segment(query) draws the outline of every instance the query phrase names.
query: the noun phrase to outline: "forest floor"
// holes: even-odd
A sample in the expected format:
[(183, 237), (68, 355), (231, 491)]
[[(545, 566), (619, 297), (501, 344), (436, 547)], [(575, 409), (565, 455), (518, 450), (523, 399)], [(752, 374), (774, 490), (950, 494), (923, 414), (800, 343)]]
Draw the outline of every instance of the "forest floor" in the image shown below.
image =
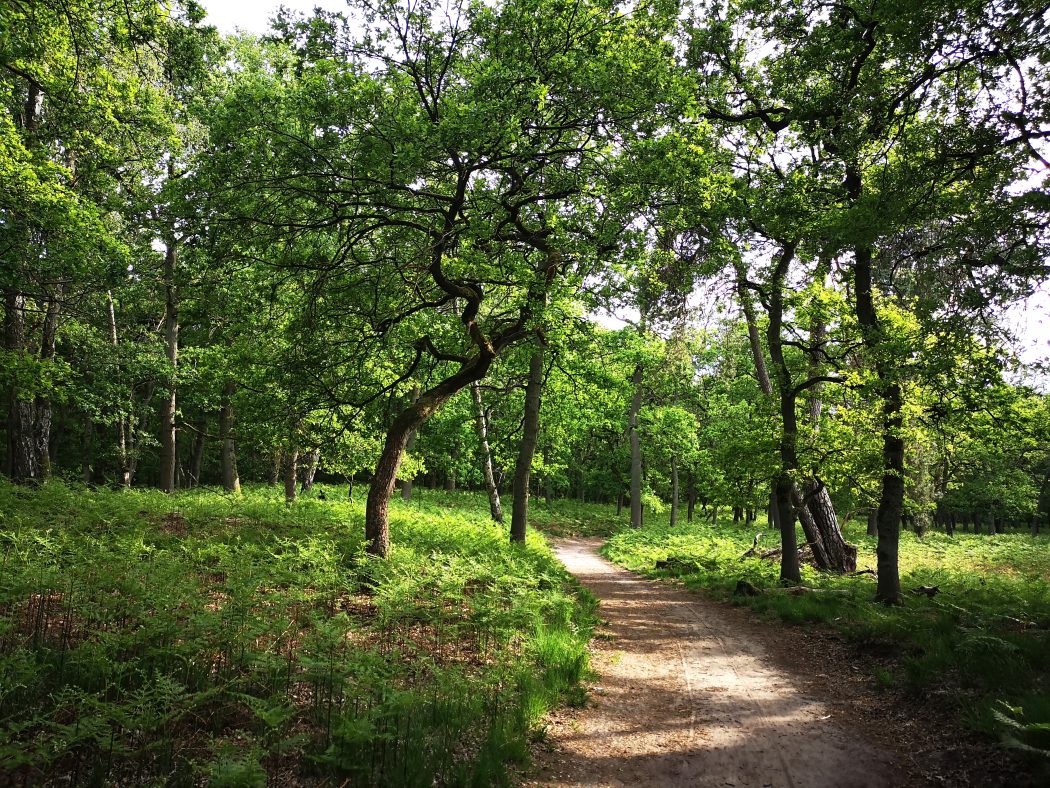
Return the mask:
[(555, 713), (535, 751), (529, 786), (603, 786), (656, 785), (788, 787), (811, 786), (1026, 785), (1022, 769), (1012, 756), (979, 737), (957, 729), (946, 709), (934, 703), (917, 705), (874, 686), (871, 670), (838, 633), (826, 627), (794, 627), (759, 619), (751, 610), (717, 602), (669, 583), (645, 580), (599, 557), (600, 538), (576, 538), (557, 542), (557, 555), (600, 601), (604, 627), (594, 642), (591, 661), (597, 677), (586, 707)]

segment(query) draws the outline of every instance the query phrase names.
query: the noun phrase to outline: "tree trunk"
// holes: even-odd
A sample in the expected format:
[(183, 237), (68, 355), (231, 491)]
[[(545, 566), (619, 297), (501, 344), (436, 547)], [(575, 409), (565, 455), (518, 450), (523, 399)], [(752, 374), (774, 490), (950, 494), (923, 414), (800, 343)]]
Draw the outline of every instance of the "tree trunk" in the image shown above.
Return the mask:
[(458, 438), (453, 444), (450, 456), (450, 466), (447, 472), (445, 487), (446, 491), (453, 492), (456, 490), (456, 483), (457, 463), (459, 458), (460, 448)]
[(312, 487), (319, 464), (320, 454), (320, 448), (313, 448), (309, 454), (306, 467), (302, 475), (301, 484), (302, 491), (309, 491)]
[[(130, 488), (131, 484), (131, 477), (128, 452), (128, 429), (133, 426), (132, 417), (121, 414), (118, 420), (117, 451), (117, 456), (121, 474), (121, 482), (123, 487)], [(119, 343), (114, 300), (111, 291), (107, 291), (107, 308), (109, 324), (110, 342), (114, 349), (114, 353), (117, 359), (118, 378), (121, 367), (119, 360)]]
[(543, 344), (539, 341), (530, 358), (528, 382), (526, 388), (522, 437), (515, 466), (513, 485), (513, 500), (510, 539), (515, 542), (524, 542), (526, 535), (531, 467), (539, 435), (543, 375), (544, 355)]
[[(828, 492), (823, 485), (811, 481), (806, 494), (793, 483), (791, 494), (795, 515), (799, 518), (818, 567), (824, 570), (842, 573), (854, 571), (856, 567), (856, 548), (845, 542)], [(781, 423), (781, 462), (789, 457), (792, 464), (787, 470), (789, 476), (798, 468), (797, 451), (797, 420), (795, 409), (797, 394), (782, 352), (783, 289), (788, 266), (794, 255), (795, 247), (791, 244), (783, 250), (769, 288), (769, 324), (767, 330), (767, 342), (777, 377), (776, 394), (780, 401)], [(738, 294), (748, 327), (749, 341), (761, 390), (771, 399), (774, 395), (774, 388), (765, 359), (753, 304), (744, 282), (743, 271), (738, 271)]]
[[(403, 501), (407, 502), (411, 500), (413, 491), (413, 479), (401, 479), (401, 496)], [(413, 451), (416, 439), (416, 432), (414, 429), (409, 435), (408, 440), (406, 444), (405, 451), (409, 453)], [(418, 399), (420, 392), (420, 386), (414, 385), (411, 392), (410, 398), (410, 402), (413, 403)]]
[(795, 515), (792, 504), (793, 483), (789, 475), (782, 473), (777, 479), (775, 487), (775, 504), (772, 508), (775, 526), (779, 532), (781, 543), (781, 566), (780, 577), (782, 581), (793, 583), (801, 582), (795, 527)]
[(488, 439), (488, 425), (479, 383), (475, 381), (470, 385), (475, 411), (475, 422), (479, 445), (479, 455), (485, 484), (489, 500), (491, 518), (498, 524), (502, 524), (504, 520), (499, 492), (494, 475), (491, 452)]
[(386, 558), (389, 550), (389, 501), (394, 489), (398, 471), (410, 434), (417, 429), (452, 396), (473, 381), (483, 379), (498, 351), (491, 343), (480, 343), (478, 354), (463, 364), (458, 371), (422, 394), (396, 417), (388, 432), (369, 488), (365, 516), (366, 550), (373, 555)]
[(288, 504), (292, 503), (297, 499), (298, 456), (299, 456), (298, 448), (294, 441), (291, 441), (284, 455), (284, 461), (283, 465), (285, 500)]
[(867, 530), (866, 532), (868, 536), (877, 536), (878, 530), (877, 531), (878, 517), (878, 509), (876, 507), (869, 510), (867, 517)]
[[(876, 599), (887, 604), (902, 604), (898, 564), (900, 529), (900, 519), (903, 509), (905, 486), (905, 467), (904, 444), (901, 434), (903, 427), (903, 398), (901, 388), (891, 377), (887, 360), (880, 358), (881, 332), (873, 300), (872, 259), (871, 247), (860, 245), (854, 249), (854, 287), (855, 311), (866, 346), (874, 356), (875, 369), (882, 393), (883, 473), (877, 524), (878, 537), (877, 556), (878, 577)], [(856, 198), (860, 193), (860, 177), (854, 168), (847, 173), (847, 183)]]
[(208, 419), (206, 415), (202, 415), (198, 423), (191, 451), (190, 461), (189, 478), (190, 486), (195, 488), (200, 486), (200, 477), (202, 472), (204, 452), (207, 439), (207, 433)]
[(691, 469), (687, 476), (687, 521), (691, 523), (693, 518), (697, 494), (696, 496), (695, 477)]
[(219, 431), (220, 431), (222, 476), (224, 491), (240, 494), (240, 485), (236, 455), (236, 445), (234, 431), (235, 418), (232, 401), (233, 396), (236, 391), (236, 383), (231, 379), (227, 379), (224, 384), (221, 401)]
[(835, 572), (844, 573), (856, 571), (857, 547), (845, 541), (827, 488), (820, 481), (813, 480), (806, 484), (806, 497), (807, 509), (814, 522), (814, 530), (819, 536), (823, 558), (818, 563), (819, 568)]
[[(51, 477), (51, 459), (50, 455), (53, 414), (51, 398), (45, 395), (37, 395), (34, 404), (33, 452), (39, 479), (43, 479)], [(48, 299), (41, 331), (40, 360), (45, 363), (53, 363), (56, 353), (57, 330), (62, 296), (65, 288), (59, 284), (54, 295)]]
[(671, 527), (675, 527), (677, 523), (679, 500), (679, 478), (677, 460), (677, 456), (672, 454), (671, 459), (671, 506), (670, 523)]
[(642, 398), (643, 366), (639, 363), (635, 368), (632, 378), (633, 392), (629, 417), (630, 446), (631, 456), (631, 527), (638, 528), (642, 527), (642, 503), (641, 498), (642, 476), (642, 462), (638, 421)]
[[(12, 384), (9, 390), (9, 406), (6, 432), (8, 440), (6, 467), (7, 474), (11, 480), (20, 483), (38, 478), (39, 473), (34, 450), (34, 403), (30, 400), (23, 399), (16, 385)], [(25, 295), (11, 288), (5, 288), (5, 350), (18, 354), (27, 352), (25, 330)]]
[(177, 261), (174, 242), (168, 239), (166, 246), (164, 265), (164, 279), (165, 301), (164, 326), (166, 353), (169, 366), (168, 394), (162, 404), (160, 416), (160, 435), (161, 451), (159, 487), (163, 492), (172, 493), (175, 489), (176, 459), (176, 421), (177, 405), (176, 401), (177, 381), (179, 327), (177, 309), (178, 308), (175, 283), (175, 274)]
[(85, 485), (92, 484), (94, 477), (94, 469), (93, 460), (96, 425), (89, 415), (84, 418), (84, 431), (82, 445), (81, 480)]
[(271, 462), (270, 471), (268, 479), (268, 486), (275, 487), (281, 478), (281, 473), (283, 458), (283, 454), (282, 450), (278, 448), (273, 450), (271, 457)]

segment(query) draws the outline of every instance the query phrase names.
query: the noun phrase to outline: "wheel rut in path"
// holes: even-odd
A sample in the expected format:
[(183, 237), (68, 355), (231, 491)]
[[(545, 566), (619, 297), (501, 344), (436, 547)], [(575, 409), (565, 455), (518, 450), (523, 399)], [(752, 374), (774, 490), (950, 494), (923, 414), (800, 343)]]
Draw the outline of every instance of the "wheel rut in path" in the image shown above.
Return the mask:
[(547, 746), (540, 747), (529, 786), (752, 786), (756, 788), (874, 787), (910, 784), (894, 763), (894, 754), (867, 744), (832, 716), (824, 702), (803, 692), (791, 675), (773, 665), (760, 641), (776, 634), (742, 626), (721, 605), (668, 584), (644, 580), (598, 556), (601, 539), (572, 539), (555, 542), (557, 555), (574, 575), (601, 600), (600, 614), (608, 623), (608, 637), (597, 639), (592, 662), (600, 677), (584, 709), (555, 715), (548, 727)]

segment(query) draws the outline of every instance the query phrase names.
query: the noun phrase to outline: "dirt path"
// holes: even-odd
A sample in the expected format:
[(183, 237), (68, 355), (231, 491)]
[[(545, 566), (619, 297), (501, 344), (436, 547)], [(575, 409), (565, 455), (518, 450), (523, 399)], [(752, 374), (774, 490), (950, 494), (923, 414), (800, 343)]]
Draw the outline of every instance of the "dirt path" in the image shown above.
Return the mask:
[(753, 786), (757, 788), (809, 788), (815, 786), (899, 786), (909, 782), (894, 763), (894, 755), (863, 743), (859, 734), (842, 726), (825, 703), (804, 693), (793, 678), (768, 659), (757, 628), (744, 626), (716, 603), (666, 584), (644, 580), (598, 557), (599, 539), (576, 539), (557, 542), (558, 557), (601, 601), (601, 616), (608, 621), (608, 636), (598, 640), (592, 663), (600, 677), (585, 709), (556, 716), (548, 728), (547, 744), (537, 755), (537, 773), (528, 786)]

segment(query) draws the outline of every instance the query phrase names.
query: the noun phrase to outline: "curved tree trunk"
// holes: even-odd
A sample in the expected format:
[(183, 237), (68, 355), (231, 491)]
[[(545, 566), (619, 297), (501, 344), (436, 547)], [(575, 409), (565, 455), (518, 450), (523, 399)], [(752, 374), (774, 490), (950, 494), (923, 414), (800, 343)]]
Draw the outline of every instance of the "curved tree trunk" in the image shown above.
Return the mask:
[(492, 458), (488, 438), (488, 425), (479, 383), (475, 381), (470, 385), (475, 411), (475, 422), (479, 445), (479, 454), (490, 507), (490, 513), (495, 523), (502, 524), (504, 519), (499, 493), (493, 470)]
[(389, 501), (395, 486), (398, 471), (410, 435), (431, 417), (449, 398), (473, 381), (483, 379), (497, 352), (490, 342), (482, 345), (477, 356), (465, 362), (457, 372), (423, 393), (396, 417), (387, 434), (368, 492), (365, 517), (366, 551), (375, 556), (386, 557), (389, 551)]
[(524, 542), (526, 535), (531, 468), (538, 440), (543, 377), (544, 352), (541, 344), (537, 344), (530, 358), (528, 383), (526, 387), (522, 438), (515, 466), (513, 485), (513, 500), (510, 539), (515, 542)]

